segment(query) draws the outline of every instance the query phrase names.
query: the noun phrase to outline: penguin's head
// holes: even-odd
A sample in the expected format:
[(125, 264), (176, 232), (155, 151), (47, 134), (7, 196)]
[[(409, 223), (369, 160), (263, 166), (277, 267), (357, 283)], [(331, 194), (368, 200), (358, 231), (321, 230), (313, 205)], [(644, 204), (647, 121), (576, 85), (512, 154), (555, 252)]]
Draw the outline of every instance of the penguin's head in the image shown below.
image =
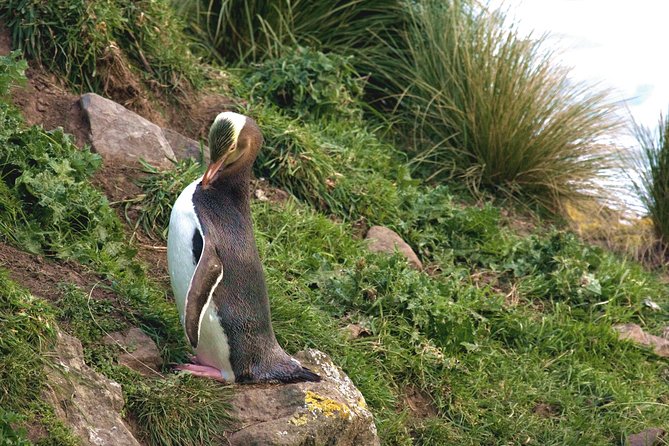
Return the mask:
[(223, 112), (218, 115), (210, 128), (209, 137), (209, 144), (211, 159), (209, 166), (202, 180), (202, 186), (206, 188), (217, 179), (231, 173), (238, 172), (243, 168), (252, 165), (263, 142), (262, 134), (255, 121), (247, 116), (232, 112)]

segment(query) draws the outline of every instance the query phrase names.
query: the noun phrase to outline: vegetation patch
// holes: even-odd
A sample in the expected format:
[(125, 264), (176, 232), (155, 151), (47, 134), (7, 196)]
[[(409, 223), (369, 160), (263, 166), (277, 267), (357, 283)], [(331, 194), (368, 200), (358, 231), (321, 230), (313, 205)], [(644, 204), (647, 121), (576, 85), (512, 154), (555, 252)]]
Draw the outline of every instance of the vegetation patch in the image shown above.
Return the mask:
[(165, 0), (144, 0), (136, 2), (109, 0), (98, 2), (75, 0), (48, 2), (29, 0), (10, 0), (0, 5), (0, 17), (10, 30), (14, 47), (22, 50), (27, 57), (37, 60), (51, 71), (63, 75), (77, 90), (101, 92), (122, 101), (137, 100), (142, 84), (157, 92), (171, 93), (191, 91), (192, 87), (200, 85), (203, 79), (201, 68), (196, 59), (189, 51), (188, 43), (174, 12)]

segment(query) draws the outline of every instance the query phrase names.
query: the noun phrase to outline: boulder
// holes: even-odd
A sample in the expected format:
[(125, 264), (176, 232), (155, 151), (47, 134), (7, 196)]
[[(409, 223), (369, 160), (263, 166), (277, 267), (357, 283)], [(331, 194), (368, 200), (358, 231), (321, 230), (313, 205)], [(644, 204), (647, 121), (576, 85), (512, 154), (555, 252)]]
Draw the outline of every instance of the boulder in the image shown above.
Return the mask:
[(331, 360), (327, 355), (317, 350), (308, 349), (295, 355), (303, 365), (318, 373), (323, 380), (318, 383), (300, 383), (283, 385), (269, 384), (236, 386), (232, 403), (237, 421), (236, 430), (229, 433), (228, 438), (231, 445), (276, 445), (289, 446), (326, 444), (336, 446), (363, 445), (380, 445), (372, 414), (367, 408), (364, 398), (351, 381)]
[(109, 334), (102, 340), (106, 344), (117, 345), (121, 347), (123, 351), (118, 358), (119, 363), (132, 369), (146, 376), (160, 376), (159, 372), (162, 364), (162, 359), (159, 351), (154, 341), (140, 329), (134, 327), (123, 333), (117, 332)]
[(652, 347), (655, 354), (662, 357), (669, 357), (669, 340), (659, 336), (656, 336), (646, 333), (639, 325), (630, 323), (631, 324), (622, 324), (614, 326), (614, 328), (618, 333), (620, 339), (632, 341), (645, 346)]
[(120, 414), (123, 408), (124, 401), (120, 385), (89, 368), (84, 362), (82, 345), (78, 339), (65, 334), (59, 333), (53, 361), (47, 368), (47, 389), (45, 399), (51, 403), (57, 416), (78, 436), (82, 445), (99, 446), (140, 446), (122, 419)]
[[(189, 158), (196, 160), (200, 160), (200, 144), (196, 141), (168, 128), (163, 128), (163, 133), (171, 148), (177, 160), (181, 160)], [(204, 154), (204, 159), (205, 165), (209, 163), (210, 156), (208, 146), (203, 146)]]
[(118, 166), (140, 167), (139, 158), (143, 159), (150, 164), (157, 167), (168, 168), (175, 156), (170, 145), (163, 132), (162, 128), (115, 102), (104, 98), (94, 93), (88, 93), (81, 96), (81, 107), (90, 125), (90, 140), (93, 150), (101, 155), (104, 161), (113, 163)]
[(411, 266), (418, 270), (422, 270), (422, 264), (420, 260), (412, 249), (397, 233), (390, 229), (382, 226), (372, 226), (368, 231), (365, 239), (368, 241), (368, 247), (370, 251), (375, 252), (387, 253), (392, 254), (396, 250), (405, 256)]

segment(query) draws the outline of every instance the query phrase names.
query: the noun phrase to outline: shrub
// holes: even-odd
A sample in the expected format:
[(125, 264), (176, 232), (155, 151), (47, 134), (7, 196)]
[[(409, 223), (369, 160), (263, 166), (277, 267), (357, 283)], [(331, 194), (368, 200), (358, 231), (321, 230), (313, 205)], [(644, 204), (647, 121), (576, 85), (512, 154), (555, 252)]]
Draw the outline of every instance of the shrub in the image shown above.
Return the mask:
[(524, 196), (552, 210), (557, 209), (563, 200), (595, 195), (600, 191), (596, 179), (610, 163), (610, 156), (601, 138), (617, 126), (612, 114), (613, 108), (603, 92), (592, 92), (589, 86), (571, 84), (567, 77), (568, 71), (554, 65), (550, 53), (543, 49), (541, 39), (523, 38), (512, 28), (508, 29), (503, 15), (482, 10), (463, 0), (442, 1), (426, 0), (409, 6), (410, 25), (402, 41), (388, 41), (397, 56), (380, 63), (378, 69), (389, 83), (385, 94), (401, 97), (399, 116), (403, 130), (413, 132), (415, 153), (431, 177), (443, 178), (452, 173), (465, 178), (474, 189), (483, 186)]
[(266, 98), (283, 110), (287, 110), (298, 116), (315, 118), (339, 116), (344, 119), (361, 119), (361, 111), (358, 99), (362, 92), (364, 83), (351, 64), (351, 57), (344, 57), (333, 53), (325, 54), (310, 48), (298, 47), (293, 49), (287, 49), (282, 57), (267, 60), (254, 66), (250, 76), (245, 78), (245, 82), (251, 91), (251, 95), (259, 99)]
[(669, 245), (669, 114), (665, 117), (660, 116), (657, 132), (653, 133), (649, 128), (635, 123), (634, 127), (636, 138), (642, 148), (633, 160), (637, 171), (637, 175), (630, 175), (634, 187), (641, 200), (649, 212), (657, 236), (665, 245)]

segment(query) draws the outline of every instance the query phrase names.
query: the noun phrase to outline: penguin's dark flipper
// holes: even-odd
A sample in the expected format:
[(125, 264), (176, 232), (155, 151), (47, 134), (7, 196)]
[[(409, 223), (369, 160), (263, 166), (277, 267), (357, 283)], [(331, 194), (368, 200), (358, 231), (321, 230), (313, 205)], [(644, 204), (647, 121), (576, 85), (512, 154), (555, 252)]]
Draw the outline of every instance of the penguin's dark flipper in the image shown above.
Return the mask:
[(223, 270), (222, 262), (215, 248), (213, 243), (208, 243), (205, 238), (203, 249), (190, 284), (185, 303), (185, 310), (184, 325), (186, 333), (192, 347), (196, 349), (199, 339), (199, 328), (201, 315), (207, 303), (211, 298), (215, 288), (222, 278)]

